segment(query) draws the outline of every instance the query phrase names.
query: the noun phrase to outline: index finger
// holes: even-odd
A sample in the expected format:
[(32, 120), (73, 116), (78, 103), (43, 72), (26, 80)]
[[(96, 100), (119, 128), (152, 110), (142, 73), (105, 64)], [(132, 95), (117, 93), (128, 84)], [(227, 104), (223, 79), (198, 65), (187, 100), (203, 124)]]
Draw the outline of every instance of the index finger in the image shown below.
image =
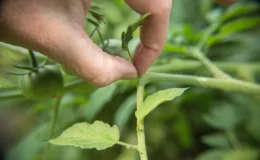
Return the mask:
[(172, 4), (172, 0), (125, 0), (128, 5), (134, 10), (140, 14), (144, 14), (150, 12), (151, 14), (150, 16), (145, 19), (141, 28), (140, 38), (141, 42), (138, 45), (134, 54), (134, 59), (133, 57), (135, 67), (136, 67), (139, 74), (143, 74), (155, 60), (160, 54), (162, 50), (165, 43), (168, 31), (170, 13)]

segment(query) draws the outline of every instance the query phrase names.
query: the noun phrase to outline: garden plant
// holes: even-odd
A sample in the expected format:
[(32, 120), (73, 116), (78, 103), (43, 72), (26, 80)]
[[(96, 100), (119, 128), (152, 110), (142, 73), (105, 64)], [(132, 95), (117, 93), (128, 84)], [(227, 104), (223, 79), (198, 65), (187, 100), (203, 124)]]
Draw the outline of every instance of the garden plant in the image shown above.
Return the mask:
[[(255, 2), (238, 2), (228, 6), (222, 6), (207, 0), (194, 1), (184, 0), (176, 0), (171, 19), (173, 25), (169, 32), (167, 41), (162, 54), (146, 73), (133, 80), (122, 80), (102, 88), (97, 88), (73, 75), (69, 70), (52, 60), (36, 52), (0, 42), (0, 51), (2, 58), (1, 62), (0, 95), (1, 107), (4, 111), (13, 110), (17, 107), (5, 107), (20, 104), (28, 107), (22, 107), (30, 118), (36, 120), (31, 126), (35, 126), (28, 135), (6, 153), (5, 158), (9, 160), (54, 159), (103, 159), (132, 160), (164, 159), (229, 160), (259, 160), (260, 136), (259, 122), (260, 118), (260, 86), (259, 82), (260, 62), (259, 30), (260, 20), (260, 5)], [(93, 26), (86, 29), (92, 39), (107, 53), (120, 56), (131, 61), (134, 48), (138, 41), (139, 31), (144, 19), (150, 16), (150, 12), (140, 16), (129, 12), (123, 2), (119, 0), (115, 0), (104, 4), (98, 1), (92, 5), (86, 18), (86, 24)], [(184, 7), (188, 2), (190, 7), (190, 13), (186, 13), (177, 9)], [(119, 13), (107, 13), (117, 7)], [(194, 21), (193, 9), (199, 13)], [(111, 10), (101, 10), (106, 4)]]

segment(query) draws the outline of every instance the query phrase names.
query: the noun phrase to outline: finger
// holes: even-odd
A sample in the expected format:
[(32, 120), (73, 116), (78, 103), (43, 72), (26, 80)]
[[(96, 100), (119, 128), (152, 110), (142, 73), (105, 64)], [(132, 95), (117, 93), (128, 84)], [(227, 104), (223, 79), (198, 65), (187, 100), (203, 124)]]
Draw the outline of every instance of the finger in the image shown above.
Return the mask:
[[(131, 79), (137, 77), (137, 72), (133, 64), (121, 58), (111, 56), (104, 52), (95, 44), (92, 41), (87, 35), (86, 36), (83, 30), (81, 34), (77, 34), (80, 32), (73, 33), (73, 31), (67, 31), (67, 33), (72, 33), (72, 35), (65, 34), (62, 38), (66, 41), (63, 42), (64, 46), (60, 46), (61, 50), (55, 54), (51, 54), (48, 56), (52, 57), (58, 61), (74, 71), (77, 75), (85, 80), (90, 82), (95, 85), (100, 87), (108, 85), (120, 79)], [(61, 42), (56, 45), (63, 44)]]
[(169, 22), (170, 13), (172, 2), (171, 0), (125, 0), (128, 5), (137, 12), (141, 14), (147, 13), (149, 12), (152, 14), (147, 18), (146, 18), (141, 28), (141, 32), (140, 39), (141, 41), (136, 50), (134, 54), (134, 63), (137, 69), (139, 74), (143, 74), (148, 68), (155, 60), (160, 54), (162, 50), (167, 37)]
[(36, 15), (38, 21), (32, 23), (28, 26), (22, 22), (18, 22), (22, 26), (27, 26), (18, 29), (9, 28), (7, 35), (11, 37), (24, 37), (15, 41), (9, 41), (14, 44), (18, 44), (27, 48), (35, 50), (40, 52), (62, 64), (68, 68), (81, 78), (95, 85), (100, 87), (108, 85), (120, 79), (129, 79), (137, 77), (137, 72), (133, 64), (125, 60), (118, 57), (114, 57), (107, 54), (102, 51), (98, 46), (94, 44), (90, 38), (86, 35), (82, 26), (76, 23), (70, 23), (70, 25), (66, 25), (67, 22), (59, 19), (51, 19), (50, 16), (42, 15)]

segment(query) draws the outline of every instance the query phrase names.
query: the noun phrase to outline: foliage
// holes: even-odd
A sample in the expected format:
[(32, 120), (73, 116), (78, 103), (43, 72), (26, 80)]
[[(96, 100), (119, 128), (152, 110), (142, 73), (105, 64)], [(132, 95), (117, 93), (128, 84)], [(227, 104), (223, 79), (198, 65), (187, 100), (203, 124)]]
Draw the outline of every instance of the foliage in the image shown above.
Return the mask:
[[(53, 160), (66, 159), (139, 159), (159, 159), (234, 160), (259, 160), (260, 132), (259, 127), (260, 115), (260, 88), (259, 81), (260, 63), (259, 28), (260, 22), (259, 15), (260, 5), (255, 2), (238, 2), (228, 7), (217, 5), (211, 1), (175, 0), (167, 42), (161, 55), (148, 72), (137, 80), (125, 81), (119, 81), (109, 86), (98, 89), (72, 75), (66, 74), (64, 68), (41, 54), (35, 53), (35, 58), (25, 49), (0, 42), (0, 52), (2, 57), (0, 61), (1, 72), (0, 83), (0, 97), (1, 121), (5, 122), (10, 129), (0, 128), (1, 132), (19, 132), (16, 128), (22, 124), (12, 124), (10, 120), (16, 113), (34, 123), (27, 125), (35, 129), (26, 130), (27, 136), (17, 134), (20, 138), (6, 154), (5, 159), (11, 160), (18, 159), (26, 160), (37, 159), (48, 159)], [(138, 28), (149, 13), (140, 18), (127, 7), (122, 0), (105, 1), (95, 0), (86, 19), (86, 31), (103, 50), (110, 54), (128, 58), (127, 52), (130, 57), (138, 40)], [(35, 101), (25, 97), (18, 87), (18, 77), (46, 65), (51, 65), (63, 70), (64, 87), (56, 95), (43, 101)], [(83, 150), (79, 148), (103, 150), (112, 147), (106, 151)], [(118, 145), (126, 147), (128, 150), (120, 149)], [(43, 63), (35, 65), (35, 61)], [(112, 127), (108, 124), (117, 124)], [(80, 148), (70, 147), (75, 146)]]

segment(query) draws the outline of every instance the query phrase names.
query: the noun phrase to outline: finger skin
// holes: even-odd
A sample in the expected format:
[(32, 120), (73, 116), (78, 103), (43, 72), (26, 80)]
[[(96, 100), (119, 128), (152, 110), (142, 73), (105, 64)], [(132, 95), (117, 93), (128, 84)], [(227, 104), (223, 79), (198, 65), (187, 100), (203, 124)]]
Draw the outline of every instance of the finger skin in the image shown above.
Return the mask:
[(139, 74), (143, 74), (155, 60), (160, 54), (162, 50), (165, 43), (168, 31), (170, 13), (172, 5), (172, 0), (125, 0), (126, 3), (134, 10), (140, 14), (144, 14), (149, 12), (152, 14), (147, 18), (146, 18), (141, 29), (140, 44), (138, 45), (134, 54), (134, 63), (136, 67)]
[(5, 0), (0, 15), (0, 41), (2, 41), (21, 46), (38, 51), (44, 54), (62, 64), (74, 72), (80, 77), (89, 82), (100, 87), (108, 85), (119, 79), (127, 79), (137, 77), (137, 72), (133, 64), (118, 57), (113, 57), (105, 53), (96, 45), (92, 41), (84, 32), (84, 17), (91, 1), (86, 0), (79, 1), (63, 0), (26, 0)]

